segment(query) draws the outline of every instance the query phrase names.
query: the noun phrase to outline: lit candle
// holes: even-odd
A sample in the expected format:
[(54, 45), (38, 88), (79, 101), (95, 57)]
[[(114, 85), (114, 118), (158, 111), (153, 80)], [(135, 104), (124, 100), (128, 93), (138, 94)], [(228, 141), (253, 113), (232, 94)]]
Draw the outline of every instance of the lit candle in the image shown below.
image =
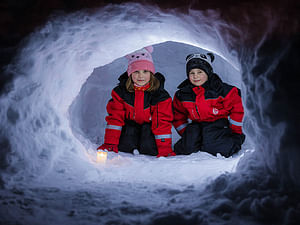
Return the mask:
[(100, 163), (105, 163), (107, 159), (107, 152), (99, 150), (97, 152), (97, 162)]

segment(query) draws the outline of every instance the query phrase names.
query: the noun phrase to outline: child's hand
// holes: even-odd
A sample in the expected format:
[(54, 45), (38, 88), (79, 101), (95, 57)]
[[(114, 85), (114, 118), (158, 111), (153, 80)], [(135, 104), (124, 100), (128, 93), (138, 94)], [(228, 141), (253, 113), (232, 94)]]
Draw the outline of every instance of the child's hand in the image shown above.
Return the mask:
[(167, 154), (160, 153), (156, 156), (157, 158), (162, 157), (176, 156), (176, 153), (172, 151), (173, 152), (171, 152)]
[(98, 146), (97, 150), (102, 150), (115, 151), (113, 152), (118, 153), (118, 146), (115, 144), (104, 144), (106, 143), (102, 144), (99, 148)]
[(166, 147), (162, 147), (158, 149), (158, 155), (156, 156), (157, 158), (161, 157), (176, 156), (175, 152), (173, 152), (172, 148)]

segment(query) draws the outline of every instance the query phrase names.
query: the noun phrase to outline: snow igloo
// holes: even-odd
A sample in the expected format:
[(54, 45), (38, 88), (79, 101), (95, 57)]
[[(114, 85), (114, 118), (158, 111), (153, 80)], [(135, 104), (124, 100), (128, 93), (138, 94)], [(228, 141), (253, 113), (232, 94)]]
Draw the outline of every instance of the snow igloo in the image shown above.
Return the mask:
[[(195, 224), (296, 224), (300, 219), (299, 182), (300, 160), (298, 131), (299, 119), (297, 95), (296, 64), (299, 60), (299, 46), (298, 23), (282, 19), (282, 11), (266, 7), (254, 10), (234, 9), (243, 13), (240, 19), (223, 20), (220, 10), (163, 10), (158, 7), (136, 3), (113, 4), (94, 10), (84, 10), (69, 14), (54, 15), (42, 26), (26, 38), (13, 62), (6, 67), (13, 76), (13, 80), (7, 92), (0, 97), (1, 128), (0, 133), (1, 160), (0, 219), (1, 224)], [(191, 52), (210, 51), (216, 55), (215, 69), (225, 82), (235, 85), (241, 89), (245, 112), (243, 129), (247, 137), (242, 150), (231, 158), (217, 157), (201, 152), (190, 155), (165, 158), (109, 152), (106, 164), (100, 164), (95, 161), (97, 147), (103, 140), (105, 125), (106, 105), (112, 89), (117, 83), (117, 77), (127, 69), (125, 55), (148, 45), (154, 46), (153, 57), (156, 69), (166, 76), (166, 88), (173, 97), (177, 86), (185, 77), (185, 56)], [(173, 142), (179, 138), (173, 129)], [(263, 12), (252, 17), (253, 11)]]

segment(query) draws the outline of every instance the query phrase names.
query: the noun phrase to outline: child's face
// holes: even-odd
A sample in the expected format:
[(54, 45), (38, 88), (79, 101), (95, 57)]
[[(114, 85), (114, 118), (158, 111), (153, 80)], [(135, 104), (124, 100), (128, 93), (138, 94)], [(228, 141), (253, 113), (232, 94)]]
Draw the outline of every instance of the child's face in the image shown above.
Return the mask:
[(197, 68), (193, 69), (189, 72), (189, 79), (192, 84), (196, 86), (200, 86), (204, 84), (208, 79), (208, 75), (202, 70)]
[(143, 86), (147, 84), (150, 80), (151, 73), (149, 72), (151, 71), (143, 70), (140, 70), (136, 71), (131, 74), (132, 80), (134, 83), (135, 84), (139, 86)]

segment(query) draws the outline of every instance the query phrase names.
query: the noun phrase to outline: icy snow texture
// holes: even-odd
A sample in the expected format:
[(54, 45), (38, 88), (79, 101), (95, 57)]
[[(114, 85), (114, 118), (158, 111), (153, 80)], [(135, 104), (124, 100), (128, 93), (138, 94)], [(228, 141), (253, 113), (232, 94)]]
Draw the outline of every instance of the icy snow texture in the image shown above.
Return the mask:
[[(0, 135), (2, 180), (5, 187), (0, 193), (1, 206), (0, 217), (2, 223), (47, 224), (161, 224), (240, 224), (255, 224), (266, 223), (291, 224), (299, 218), (299, 192), (295, 191), (299, 184), (299, 145), (282, 145), (281, 138), (289, 124), (282, 122), (287, 118), (277, 113), (274, 119), (271, 114), (274, 94), (278, 88), (273, 84), (272, 73), (285, 55), (285, 45), (280, 46), (279, 51), (268, 54), (270, 67), (258, 66), (265, 63), (263, 54), (259, 54), (260, 44), (256, 46), (254, 58), (248, 57), (232, 49), (238, 38), (231, 42), (230, 30), (239, 37), (243, 37), (243, 32), (219, 20), (218, 13), (213, 11), (203, 12), (192, 11), (187, 15), (172, 11), (163, 13), (153, 7), (143, 7), (138, 4), (128, 4), (120, 6), (109, 6), (98, 10), (93, 13), (83, 12), (53, 18), (42, 28), (30, 36), (15, 61), (8, 69), (16, 74), (12, 90), (0, 99), (1, 130)], [(241, 87), (246, 109), (245, 130), (249, 138), (255, 145), (255, 153), (244, 151), (232, 158), (213, 157), (205, 153), (159, 159), (147, 156), (109, 153), (108, 163), (102, 166), (94, 162), (96, 143), (102, 143), (106, 99), (119, 74), (124, 71), (125, 62), (120, 57), (150, 44), (155, 46), (154, 60), (167, 79), (166, 87), (172, 95), (180, 78), (184, 78), (184, 68), (178, 68), (183, 62), (181, 48), (193, 48), (200, 47), (213, 52), (229, 62), (228, 71), (219, 71), (223, 79), (239, 86), (240, 78), (229, 75), (242, 73), (243, 83)], [(93, 111), (83, 117), (79, 109), (87, 98), (84, 91), (88, 91), (91, 95), (104, 96), (98, 103), (93, 100), (86, 102), (88, 108), (99, 109), (99, 121), (85, 123), (84, 118), (95, 115)], [(161, 57), (173, 55), (173, 51), (180, 56), (174, 62)], [(101, 92), (88, 86), (102, 82)], [(277, 104), (286, 105), (284, 96)], [(170, 51), (163, 48), (175, 45)], [(179, 66), (169, 69), (168, 64)], [(235, 171), (238, 160), (237, 173), (225, 173)], [(96, 129), (101, 128), (97, 137)], [(91, 131), (86, 130), (90, 124)]]

